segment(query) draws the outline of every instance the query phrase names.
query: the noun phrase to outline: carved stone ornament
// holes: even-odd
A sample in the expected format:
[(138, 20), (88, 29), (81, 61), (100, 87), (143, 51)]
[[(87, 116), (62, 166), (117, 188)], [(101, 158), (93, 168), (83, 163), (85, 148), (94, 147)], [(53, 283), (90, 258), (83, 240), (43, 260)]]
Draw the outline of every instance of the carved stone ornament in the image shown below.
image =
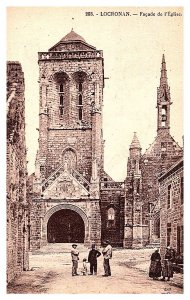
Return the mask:
[(72, 176), (68, 169), (66, 169), (61, 175), (49, 186), (47, 188), (44, 193), (44, 198), (61, 199), (79, 199), (82, 197), (87, 197), (88, 195), (88, 191), (84, 187), (76, 178)]

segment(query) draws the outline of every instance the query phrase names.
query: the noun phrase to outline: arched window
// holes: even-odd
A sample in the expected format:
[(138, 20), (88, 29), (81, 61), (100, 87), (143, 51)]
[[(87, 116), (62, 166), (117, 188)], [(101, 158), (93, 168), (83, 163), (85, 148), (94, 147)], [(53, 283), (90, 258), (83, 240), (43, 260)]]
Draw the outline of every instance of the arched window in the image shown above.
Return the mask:
[(82, 83), (80, 81), (79, 86), (79, 92), (82, 92)]
[(76, 169), (77, 161), (77, 157), (75, 151), (72, 150), (74, 149), (69, 148), (67, 149), (63, 152), (63, 162), (64, 168), (69, 170), (72, 169)]
[(107, 227), (110, 228), (115, 227), (115, 209), (113, 207), (109, 207), (111, 208), (108, 208), (107, 213)]
[(63, 84), (61, 82), (59, 89), (59, 90), (61, 94), (64, 90), (63, 88)]
[(112, 207), (108, 209), (108, 220), (114, 220), (115, 218), (115, 211)]
[(69, 77), (68, 74), (62, 71), (60, 72), (58, 72), (53, 75), (53, 80), (55, 81), (55, 85), (57, 93), (57, 105), (59, 117), (61, 122), (62, 122), (66, 115), (66, 112), (68, 108), (68, 103), (70, 91), (69, 81)]

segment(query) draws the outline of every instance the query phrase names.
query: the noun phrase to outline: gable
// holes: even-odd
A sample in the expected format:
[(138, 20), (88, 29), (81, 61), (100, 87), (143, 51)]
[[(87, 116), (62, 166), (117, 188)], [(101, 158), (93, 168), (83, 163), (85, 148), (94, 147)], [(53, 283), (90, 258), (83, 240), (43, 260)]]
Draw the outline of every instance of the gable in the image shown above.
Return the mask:
[(160, 135), (162, 134), (158, 135), (150, 146), (143, 155), (143, 157), (160, 157), (161, 154), (168, 154), (171, 156), (178, 156), (182, 155), (182, 149), (178, 144), (173, 138), (170, 134), (164, 135)]
[(47, 187), (45, 191), (43, 192), (44, 198), (63, 199), (79, 199), (82, 197), (88, 197), (89, 192), (88, 191), (76, 178), (72, 176), (70, 172), (68, 170), (64, 170), (59, 176), (51, 185)]

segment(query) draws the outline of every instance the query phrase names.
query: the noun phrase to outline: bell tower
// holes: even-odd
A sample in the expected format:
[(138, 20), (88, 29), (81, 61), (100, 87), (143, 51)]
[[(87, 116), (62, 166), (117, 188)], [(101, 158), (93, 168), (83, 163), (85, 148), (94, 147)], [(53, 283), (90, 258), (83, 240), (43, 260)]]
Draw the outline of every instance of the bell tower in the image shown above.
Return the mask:
[[(39, 242), (37, 246), (46, 242), (49, 234), (50, 240), (57, 239), (53, 221), (51, 221), (50, 231), (48, 232), (47, 220), (45, 221), (46, 212), (50, 214), (49, 210), (53, 209), (59, 211), (57, 205), (61, 205), (62, 209), (73, 210), (78, 213), (82, 220), (78, 217), (84, 229), (84, 243), (88, 244), (92, 240), (100, 244), (101, 236), (101, 219), (99, 202), (100, 200), (100, 175), (103, 169), (103, 147), (102, 124), (102, 113), (104, 78), (103, 52), (90, 45), (80, 36), (72, 30), (47, 51), (38, 53), (39, 75), (40, 106), (39, 115), (39, 149), (36, 158), (36, 167), (34, 185), (35, 196), (34, 203), (41, 202), (41, 217), (38, 221), (42, 229), (41, 235), (43, 238), (38, 237)], [(68, 238), (69, 242), (78, 242), (73, 237), (77, 227), (76, 225)], [(70, 220), (72, 219), (68, 212), (61, 213), (57, 212), (60, 219), (67, 215)], [(53, 238), (51, 232), (55, 232)], [(75, 225), (71, 223), (70, 228)], [(52, 202), (52, 206), (47, 203)]]
[(158, 133), (162, 131), (168, 132), (169, 134), (170, 128), (170, 105), (172, 104), (170, 96), (170, 87), (168, 86), (167, 77), (167, 72), (165, 58), (164, 54), (163, 53), (162, 59), (161, 74), (160, 81), (160, 85), (157, 89), (157, 131)]

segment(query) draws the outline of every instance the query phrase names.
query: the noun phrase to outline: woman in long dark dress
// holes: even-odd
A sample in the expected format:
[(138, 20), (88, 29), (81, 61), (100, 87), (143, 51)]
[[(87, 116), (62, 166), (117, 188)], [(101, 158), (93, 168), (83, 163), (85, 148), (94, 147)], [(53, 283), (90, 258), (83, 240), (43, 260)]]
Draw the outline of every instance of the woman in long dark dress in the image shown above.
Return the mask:
[(154, 252), (155, 253), (152, 253), (151, 257), (151, 261), (149, 271), (149, 277), (153, 278), (153, 280), (155, 280), (159, 278), (157, 277), (161, 277), (161, 269), (162, 271), (161, 262), (161, 257), (159, 253), (159, 249), (156, 248)]

